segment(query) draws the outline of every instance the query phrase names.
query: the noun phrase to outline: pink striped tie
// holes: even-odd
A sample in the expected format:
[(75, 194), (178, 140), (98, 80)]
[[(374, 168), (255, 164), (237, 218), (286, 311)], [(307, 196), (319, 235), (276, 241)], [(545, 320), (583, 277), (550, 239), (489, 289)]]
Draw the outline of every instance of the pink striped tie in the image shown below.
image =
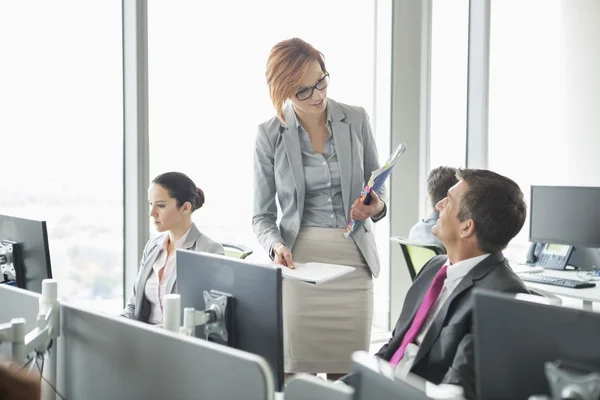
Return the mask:
[(422, 326), (426, 319), (429, 312), (443, 288), (443, 284), (446, 278), (447, 265), (444, 265), (438, 272), (434, 278), (417, 312), (409, 329), (404, 336), (400, 346), (391, 358), (390, 363), (395, 367), (402, 358), (409, 343), (412, 343), (418, 335)]

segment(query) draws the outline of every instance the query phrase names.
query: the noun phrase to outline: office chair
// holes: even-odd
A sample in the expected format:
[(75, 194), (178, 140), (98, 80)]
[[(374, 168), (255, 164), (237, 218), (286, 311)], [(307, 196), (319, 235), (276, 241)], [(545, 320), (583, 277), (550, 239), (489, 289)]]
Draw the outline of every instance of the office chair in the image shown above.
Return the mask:
[(231, 257), (235, 258), (244, 259), (252, 254), (253, 250), (249, 247), (242, 245), (225, 242), (226, 243), (221, 243), (224, 249), (225, 255)]
[(391, 237), (390, 240), (400, 244), (411, 279), (414, 280), (416, 276), (425, 264), (432, 258), (437, 255), (445, 254), (445, 250), (441, 247), (437, 245), (417, 242), (401, 237)]

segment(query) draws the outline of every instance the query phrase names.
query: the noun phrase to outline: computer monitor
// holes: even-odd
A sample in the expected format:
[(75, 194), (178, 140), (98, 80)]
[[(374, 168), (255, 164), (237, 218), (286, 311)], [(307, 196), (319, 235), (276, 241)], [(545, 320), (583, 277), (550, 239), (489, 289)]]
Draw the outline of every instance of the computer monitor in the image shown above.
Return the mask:
[(16, 284), (17, 287), (41, 293), (42, 280), (52, 277), (46, 222), (26, 219), (3, 215), (0, 215), (0, 265), (2, 269), (2, 283)]
[[(569, 255), (568, 264), (581, 269), (587, 269), (600, 268), (600, 225), (596, 218), (600, 213), (600, 187), (537, 186), (533, 185), (531, 189), (530, 214), (530, 241), (534, 243), (561, 244), (575, 247)], [(563, 246), (555, 246), (562, 254), (568, 250)]]
[(598, 346), (598, 332), (600, 332), (600, 314), (592, 312), (544, 304), (518, 299), (513, 295), (484, 291), (480, 289), (475, 292), (474, 305), (474, 333), (477, 398), (481, 400), (500, 399), (526, 399), (531, 395), (550, 395), (550, 387), (545, 374), (545, 363), (559, 360), (586, 370), (600, 371), (600, 346)]
[(195, 336), (226, 345), (264, 357), (270, 363), (279, 389), (283, 387), (284, 376), (283, 365), (282, 283), (281, 269), (272, 266), (255, 264), (248, 261), (209, 253), (197, 252), (178, 249), (176, 255), (177, 281), (177, 290), (181, 297), (181, 308), (192, 307), (197, 310), (205, 310), (222, 304), (222, 295), (227, 301), (227, 310), (224, 314), (225, 326), (215, 328), (208, 325), (195, 328)]
[(425, 400), (430, 398), (425, 395), (425, 388), (426, 382), (420, 378), (411, 374), (413, 381), (419, 381), (418, 385), (414, 385), (395, 377), (391, 365), (387, 362), (363, 351), (359, 351), (352, 354), (352, 375), (350, 384), (355, 389), (354, 399), (359, 400), (369, 400), (373, 399), (382, 400), (395, 400), (399, 399), (408, 400)]
[(530, 242), (537, 242), (596, 248), (600, 247), (600, 224), (597, 219), (600, 214), (600, 187), (535, 186), (531, 187), (530, 214)]

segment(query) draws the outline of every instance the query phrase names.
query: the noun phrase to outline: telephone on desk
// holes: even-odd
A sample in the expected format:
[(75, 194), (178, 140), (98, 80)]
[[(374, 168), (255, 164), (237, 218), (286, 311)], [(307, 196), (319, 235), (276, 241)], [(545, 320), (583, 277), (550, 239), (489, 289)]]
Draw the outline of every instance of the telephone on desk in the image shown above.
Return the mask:
[(539, 266), (547, 269), (564, 270), (566, 267), (568, 261), (573, 250), (573, 246), (557, 244), (539, 243), (532, 243), (529, 248), (526, 261), (528, 265)]

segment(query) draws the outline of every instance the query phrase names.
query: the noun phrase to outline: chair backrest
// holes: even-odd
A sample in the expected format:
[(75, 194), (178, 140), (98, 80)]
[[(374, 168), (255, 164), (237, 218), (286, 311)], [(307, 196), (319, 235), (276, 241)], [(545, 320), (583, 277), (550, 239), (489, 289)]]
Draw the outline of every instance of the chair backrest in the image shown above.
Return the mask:
[(417, 242), (401, 237), (393, 237), (389, 240), (396, 242), (400, 245), (412, 280), (414, 280), (416, 276), (425, 264), (432, 258), (437, 255), (445, 254), (445, 250), (441, 247), (437, 245)]
[(224, 249), (225, 255), (230, 257), (244, 259), (249, 256), (254, 252), (250, 247), (242, 245), (231, 243), (226, 242), (221, 244)]
[(286, 385), (284, 394), (285, 400), (318, 400), (322, 399), (335, 400), (352, 400), (354, 396), (354, 389), (344, 384), (336, 384), (330, 381), (326, 381), (315, 376), (300, 374), (291, 378)]

